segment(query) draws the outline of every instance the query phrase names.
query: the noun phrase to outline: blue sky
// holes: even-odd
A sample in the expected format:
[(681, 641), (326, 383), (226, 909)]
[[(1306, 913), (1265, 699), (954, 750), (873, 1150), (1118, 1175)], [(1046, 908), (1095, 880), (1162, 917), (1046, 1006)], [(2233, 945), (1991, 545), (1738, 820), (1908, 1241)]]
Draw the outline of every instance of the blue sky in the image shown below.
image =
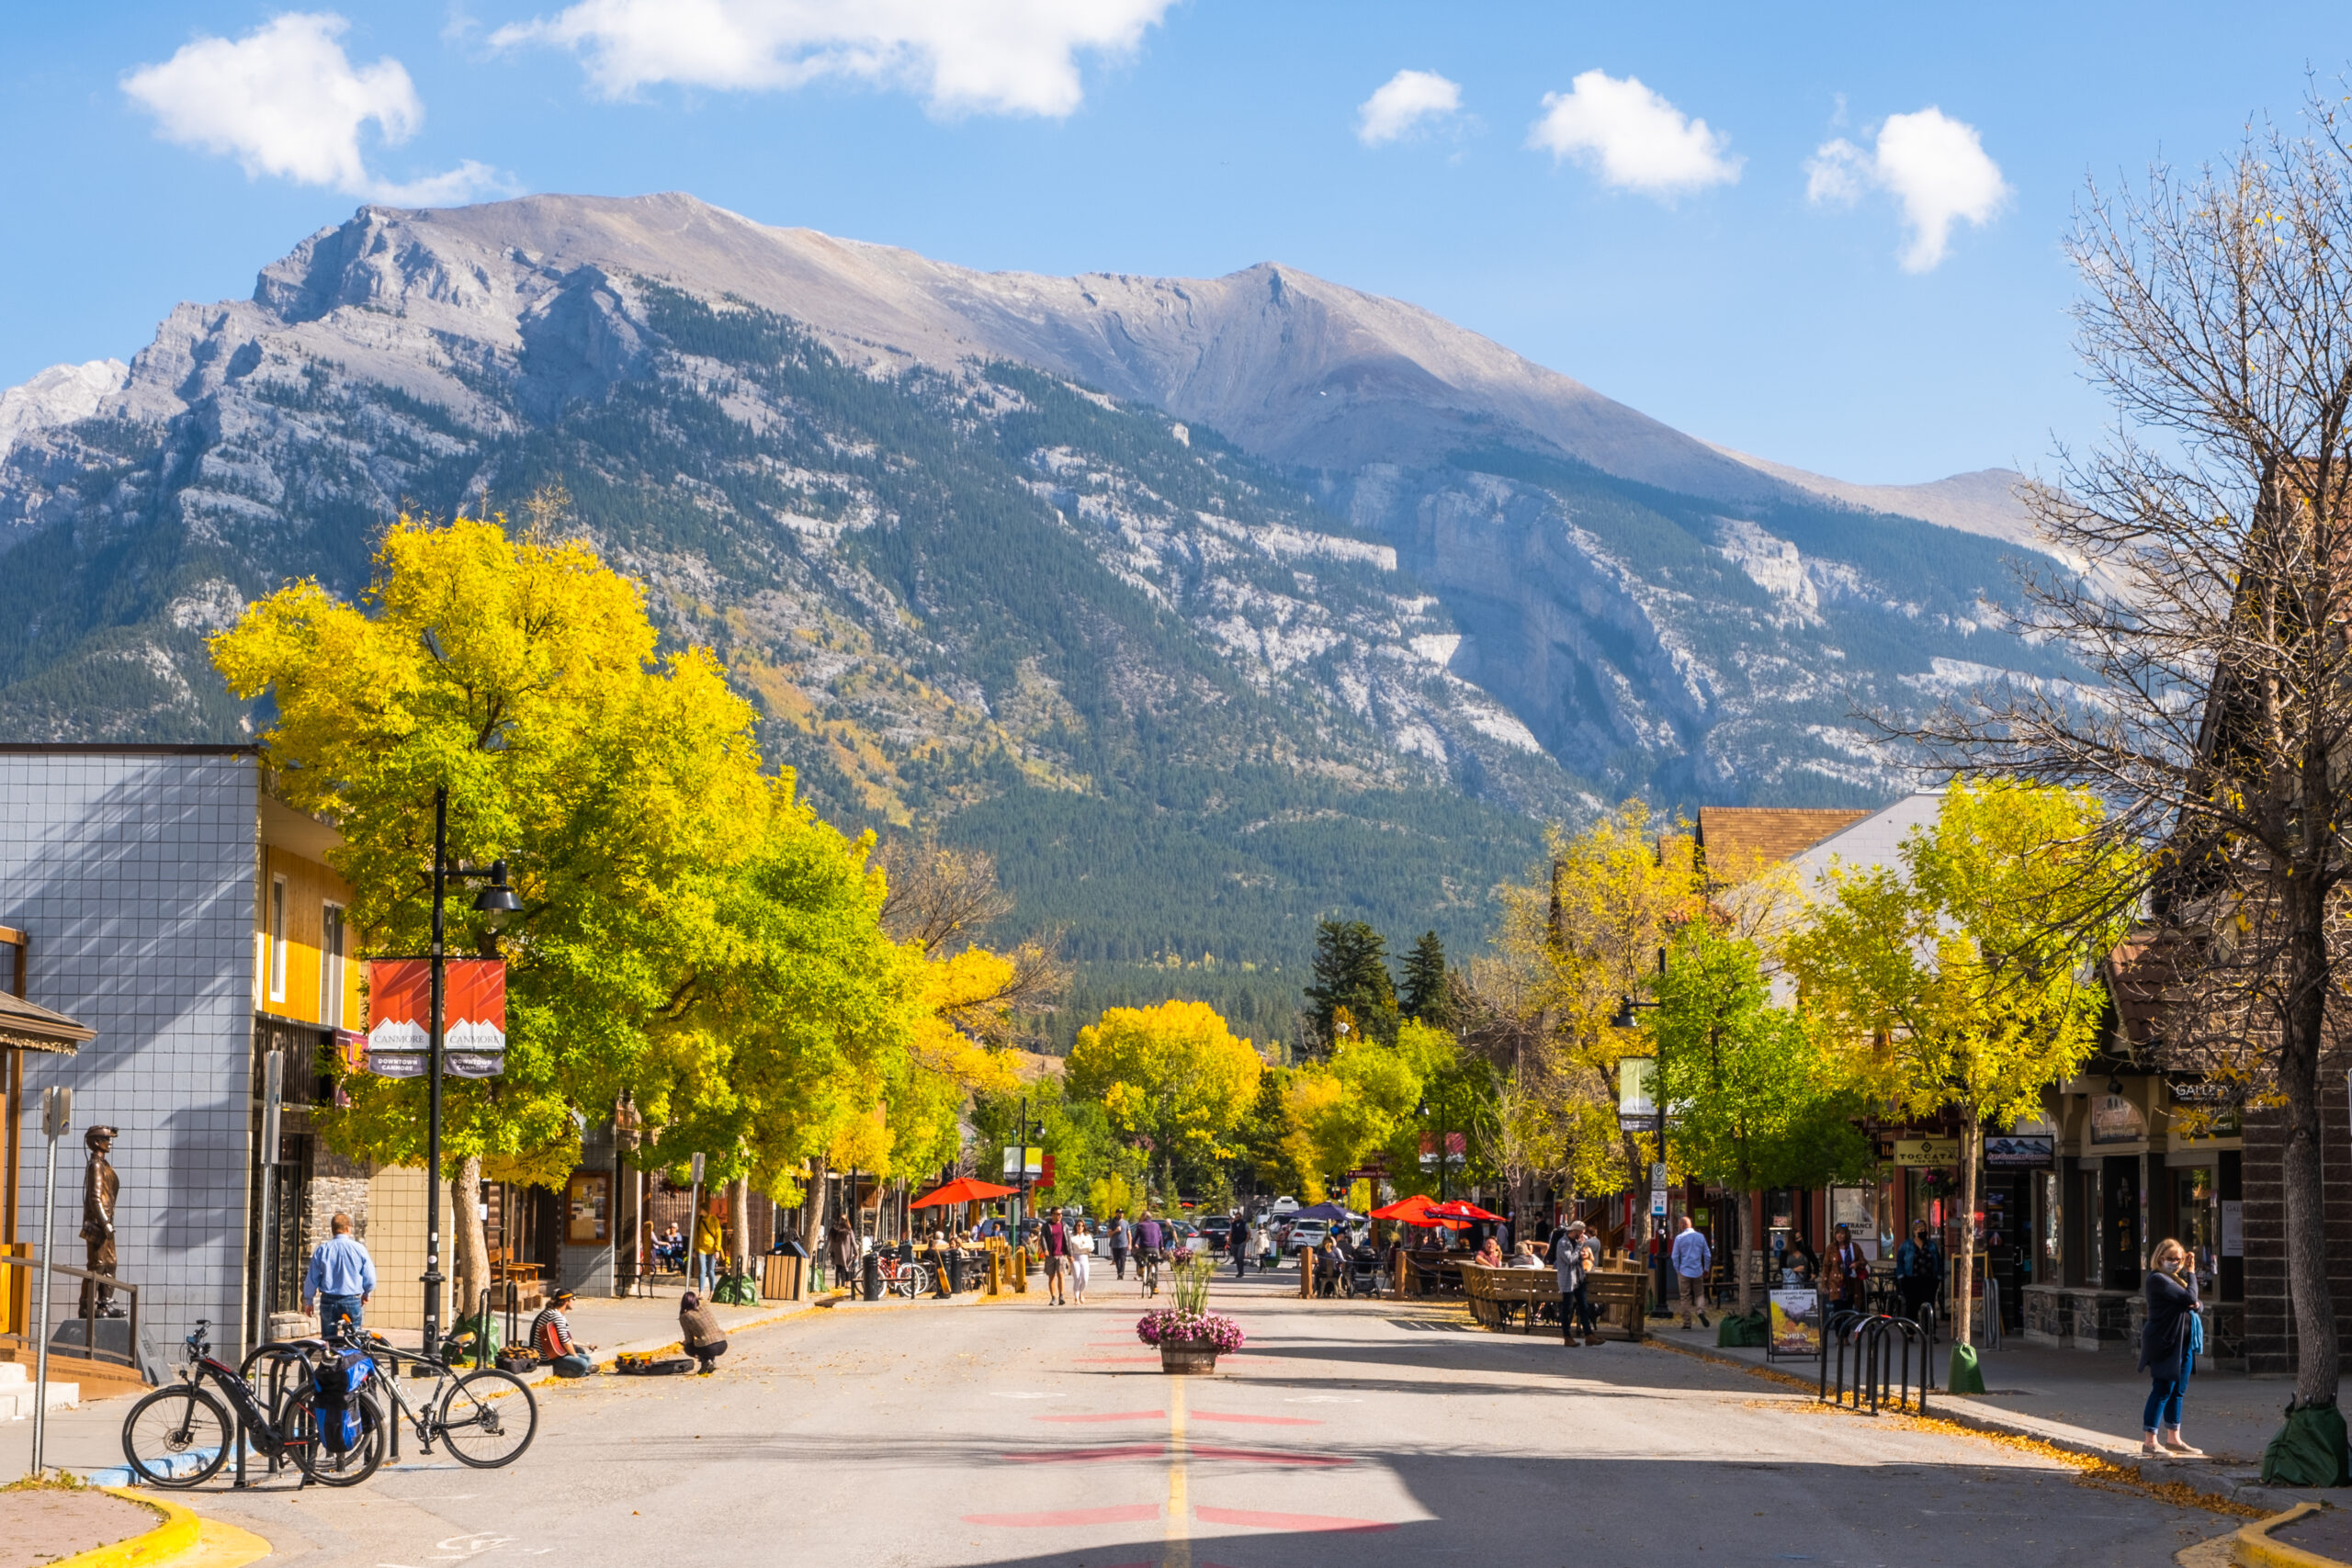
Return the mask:
[(2331, 84), (2352, 59), (2352, 21), (2341, 6), (2171, 6), (1928, 7), (1696, 6), (1303, 4), (1303, 0), (798, 0), (797, 34), (762, 0), (470, 1), (446, 8), (355, 3), (296, 12), (246, 3), (10, 7), (0, 18), (0, 202), (7, 230), (0, 253), (0, 386), (55, 362), (133, 354), (175, 301), (245, 296), (256, 269), (373, 194), (401, 200), (505, 191), (690, 192), (764, 222), (813, 227), (984, 268), (1216, 275), (1269, 258), (1425, 306), (1694, 434), (1850, 479), (1911, 481), (1995, 464), (2045, 464), (2054, 440), (2096, 437), (2104, 412), (2078, 378), (2064, 312), (2074, 287), (2058, 243), (2085, 180), (2227, 153), (2252, 116), (2296, 114), (2309, 68)]

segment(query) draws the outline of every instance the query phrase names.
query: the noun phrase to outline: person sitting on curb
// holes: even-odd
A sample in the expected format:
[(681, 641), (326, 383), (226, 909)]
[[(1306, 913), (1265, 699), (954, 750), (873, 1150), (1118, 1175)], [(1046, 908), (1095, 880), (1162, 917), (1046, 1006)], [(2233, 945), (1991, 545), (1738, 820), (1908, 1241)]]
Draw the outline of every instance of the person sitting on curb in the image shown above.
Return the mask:
[(562, 1309), (577, 1300), (572, 1291), (559, 1289), (550, 1295), (546, 1304), (533, 1321), (529, 1337), (532, 1348), (545, 1360), (555, 1377), (571, 1379), (592, 1376), (597, 1369), (590, 1353), (597, 1347), (577, 1344)]
[(679, 1316), (684, 1348), (699, 1361), (699, 1375), (708, 1375), (715, 1371), (717, 1359), (728, 1348), (728, 1340), (711, 1308), (695, 1292), (689, 1290), (682, 1294)]

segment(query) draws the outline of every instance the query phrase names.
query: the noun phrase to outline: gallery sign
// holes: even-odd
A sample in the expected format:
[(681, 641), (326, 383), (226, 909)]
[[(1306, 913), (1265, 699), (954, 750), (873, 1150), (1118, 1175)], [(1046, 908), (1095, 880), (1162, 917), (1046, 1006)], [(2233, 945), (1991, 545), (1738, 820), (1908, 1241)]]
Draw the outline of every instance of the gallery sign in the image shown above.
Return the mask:
[(2049, 1135), (2029, 1134), (1988, 1135), (1984, 1139), (1984, 1164), (1989, 1168), (2042, 1168), (2052, 1165), (2054, 1154), (2054, 1138)]
[[(372, 960), (368, 965), (368, 1026), (366, 1049), (367, 1069), (376, 1076), (397, 1078), (421, 1077), (427, 1073), (431, 1013), (431, 960), (423, 958)], [(506, 1043), (505, 965), (502, 959), (445, 959), (443, 1072), (449, 1076), (480, 1078), (502, 1075)]]

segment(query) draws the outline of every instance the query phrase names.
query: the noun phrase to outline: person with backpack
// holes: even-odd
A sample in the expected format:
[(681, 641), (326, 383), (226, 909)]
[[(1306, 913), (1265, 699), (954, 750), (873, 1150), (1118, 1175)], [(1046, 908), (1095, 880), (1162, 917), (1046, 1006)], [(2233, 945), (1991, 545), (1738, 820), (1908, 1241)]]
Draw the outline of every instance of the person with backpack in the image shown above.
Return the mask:
[(596, 1369), (591, 1353), (596, 1347), (581, 1345), (575, 1340), (563, 1309), (576, 1301), (576, 1292), (558, 1288), (533, 1321), (529, 1336), (531, 1348), (545, 1361), (555, 1377), (575, 1379), (593, 1375)]
[(1110, 1248), (1117, 1280), (1124, 1282), (1132, 1240), (1132, 1229), (1123, 1208), (1115, 1211), (1108, 1229)]
[(689, 1289), (682, 1294), (679, 1316), (683, 1348), (699, 1362), (699, 1375), (709, 1375), (715, 1371), (717, 1359), (728, 1349), (728, 1340), (710, 1306), (698, 1293)]
[(352, 1335), (361, 1331), (364, 1308), (377, 1284), (376, 1269), (367, 1247), (352, 1235), (354, 1222), (347, 1213), (337, 1212), (331, 1218), (331, 1237), (312, 1252), (305, 1275), (301, 1294), (302, 1309), (308, 1314), (317, 1303), (322, 1334), (333, 1337), (342, 1323), (347, 1322)]
[(1227, 1235), (1227, 1244), (1238, 1279), (1246, 1277), (1249, 1256), (1249, 1226), (1243, 1216), (1238, 1213), (1231, 1216)]
[(1068, 1304), (1065, 1273), (1070, 1249), (1069, 1230), (1061, 1211), (1057, 1209), (1044, 1221), (1038, 1233), (1036, 1245), (1043, 1256), (1048, 1290), (1048, 1304)]

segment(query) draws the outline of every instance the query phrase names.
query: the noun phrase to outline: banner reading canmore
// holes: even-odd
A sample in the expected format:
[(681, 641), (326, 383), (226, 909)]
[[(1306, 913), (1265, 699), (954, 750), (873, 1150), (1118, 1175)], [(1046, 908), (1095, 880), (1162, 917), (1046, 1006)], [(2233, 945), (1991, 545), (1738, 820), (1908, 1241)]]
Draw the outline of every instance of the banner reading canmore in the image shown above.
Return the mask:
[[(430, 1016), (430, 959), (406, 958), (371, 961), (368, 965), (368, 1070), (378, 1076), (399, 1078), (424, 1076), (427, 1070)], [(505, 1043), (505, 966), (503, 960), (472, 958), (445, 960), (444, 1040), (443, 1070), (447, 1075), (468, 1077), (491, 1077), (502, 1074)]]

